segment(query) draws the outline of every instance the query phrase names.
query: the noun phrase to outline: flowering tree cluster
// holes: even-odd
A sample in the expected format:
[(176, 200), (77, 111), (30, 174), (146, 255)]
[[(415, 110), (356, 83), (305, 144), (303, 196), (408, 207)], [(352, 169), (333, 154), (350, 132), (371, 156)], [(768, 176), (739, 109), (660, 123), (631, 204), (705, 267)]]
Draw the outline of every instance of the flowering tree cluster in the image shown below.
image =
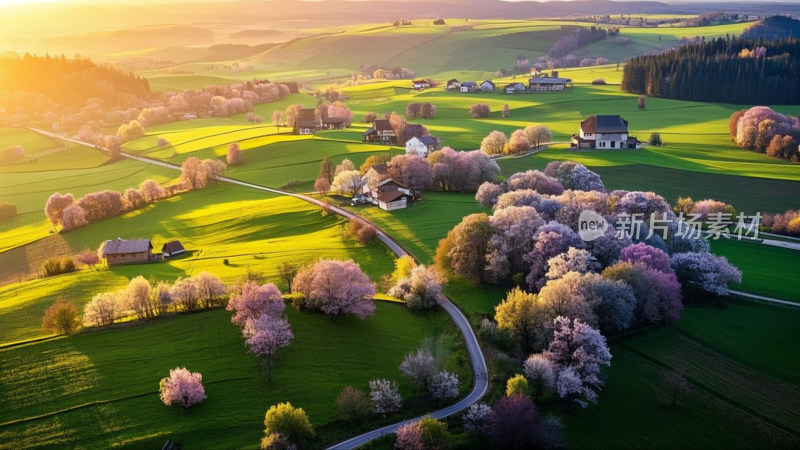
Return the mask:
[(213, 159), (200, 160), (195, 157), (188, 157), (181, 165), (181, 175), (180, 179), (184, 187), (189, 190), (201, 189), (214, 182), (227, 168), (226, 164), (220, 161)]
[(428, 119), (436, 117), (436, 106), (430, 103), (412, 102), (407, 105), (406, 110), (406, 117), (409, 119)]
[(165, 282), (149, 283), (142, 275), (131, 279), (127, 287), (118, 291), (96, 294), (84, 308), (83, 325), (88, 327), (109, 325), (118, 320), (132, 315), (139, 319), (148, 319), (163, 315), (169, 311), (192, 311), (211, 308), (220, 305), (227, 292), (227, 286), (217, 277), (207, 272), (203, 272), (193, 277), (179, 278), (171, 285)]
[(184, 408), (188, 408), (200, 403), (206, 399), (205, 391), (202, 382), (202, 375), (198, 372), (191, 372), (184, 368), (176, 368), (170, 370), (169, 376), (161, 380), (159, 385), (160, 397), (163, 403), (168, 406), (175, 404)]
[(412, 450), (443, 449), (449, 447), (450, 436), (445, 422), (426, 416), (416, 422), (412, 422), (402, 426), (396, 431), (396, 439), (394, 447), (397, 450)]
[(769, 214), (770, 213), (765, 214), (762, 222), (765, 227), (769, 228), (769, 231), (773, 233), (795, 236), (800, 236), (800, 210), (790, 210), (783, 213)]
[(752, 150), (761, 153), (767, 152), (772, 156), (794, 161), (800, 161), (800, 155), (796, 144), (800, 137), (800, 119), (779, 113), (766, 106), (755, 106), (743, 112), (736, 112), (731, 118), (731, 123), (736, 120), (735, 132), (731, 126), (732, 135), (739, 147)]
[(569, 189), (587, 191), (599, 191), (604, 192), (605, 188), (599, 175), (588, 169), (582, 164), (570, 161), (563, 162), (561, 161), (550, 162), (545, 170), (546, 174), (559, 180), (565, 189)]
[(374, 313), (375, 307), (372, 298), (375, 293), (375, 285), (361, 269), (359, 265), (352, 261), (326, 260), (322, 259), (298, 271), (292, 283), (292, 291), (299, 295), (295, 305), (334, 316), (345, 315), (354, 315), (362, 319), (366, 319)]
[(134, 210), (166, 197), (166, 191), (156, 182), (152, 180), (146, 180), (141, 183), (139, 190), (130, 188), (123, 193), (107, 190), (87, 194), (76, 201), (73, 195), (69, 193), (63, 195), (57, 192), (51, 195), (45, 203), (45, 214), (54, 227), (60, 225), (63, 231), (70, 231), (85, 225), (91, 222), (118, 215), (124, 212)]
[(398, 280), (388, 293), (391, 296), (405, 301), (407, 305), (410, 309), (430, 309), (439, 304), (445, 299), (443, 292), (444, 277), (440, 274), (435, 267), (427, 266), (419, 266), (413, 268), (408, 275)]

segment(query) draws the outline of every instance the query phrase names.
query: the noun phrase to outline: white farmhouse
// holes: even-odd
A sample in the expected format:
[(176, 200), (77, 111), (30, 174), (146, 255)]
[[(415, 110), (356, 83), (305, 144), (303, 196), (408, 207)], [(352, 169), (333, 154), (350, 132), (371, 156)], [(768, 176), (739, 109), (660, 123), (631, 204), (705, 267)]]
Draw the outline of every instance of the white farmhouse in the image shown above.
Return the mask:
[(572, 136), (571, 147), (579, 149), (585, 148), (608, 149), (612, 149), (639, 148), (639, 140), (628, 135), (628, 121), (623, 119), (618, 115), (598, 115), (592, 116), (581, 122), (580, 127), (580, 134)]
[(437, 146), (438, 140), (432, 136), (421, 136), (419, 137), (413, 137), (407, 141), (405, 145), (406, 149), (406, 154), (415, 154), (425, 158), (431, 152), (435, 151)]

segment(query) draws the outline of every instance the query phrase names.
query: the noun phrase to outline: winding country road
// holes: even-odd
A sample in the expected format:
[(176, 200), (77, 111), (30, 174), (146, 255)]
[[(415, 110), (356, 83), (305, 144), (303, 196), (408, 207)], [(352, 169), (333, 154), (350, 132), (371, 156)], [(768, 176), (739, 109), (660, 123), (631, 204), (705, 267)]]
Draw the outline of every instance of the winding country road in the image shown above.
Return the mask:
[[(458, 327), (464, 337), (469, 356), (472, 362), (475, 383), (471, 392), (457, 403), (425, 415), (437, 418), (443, 418), (460, 412), (479, 400), (486, 392), (488, 388), (488, 369), (478, 341), (466, 317), (448, 298), (441, 305)], [(306, 195), (292, 193), (226, 177), (217, 177), (218, 180), (274, 194), (293, 197), (320, 207), (327, 207), (337, 214), (346, 218), (357, 217), (372, 225), (378, 230), (377, 237), (398, 257), (406, 255), (413, 256), (395, 240), (374, 224), (366, 219), (342, 208), (326, 203)], [(416, 421), (424, 416), (420, 416), (367, 432), (332, 446), (328, 449), (343, 450), (356, 448), (382, 436), (393, 433), (400, 427), (408, 423)], [(180, 171), (180, 166), (162, 161), (122, 152), (121, 156), (142, 162)], [(33, 131), (52, 138), (80, 145), (92, 147), (97, 147), (85, 142), (35, 128), (29, 128)]]

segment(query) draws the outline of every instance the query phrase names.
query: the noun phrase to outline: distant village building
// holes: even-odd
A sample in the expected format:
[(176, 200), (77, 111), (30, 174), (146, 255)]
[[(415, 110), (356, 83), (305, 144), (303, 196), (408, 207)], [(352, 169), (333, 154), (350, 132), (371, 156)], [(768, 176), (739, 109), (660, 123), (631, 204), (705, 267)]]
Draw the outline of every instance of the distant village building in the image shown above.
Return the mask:
[(300, 135), (311, 135), (316, 133), (318, 126), (315, 113), (316, 113), (315, 109), (302, 109), (295, 128), (295, 134)]
[(414, 154), (425, 157), (431, 152), (437, 150), (438, 140), (435, 136), (421, 136), (419, 137), (413, 137), (406, 142), (406, 154)]
[(480, 91), (480, 86), (475, 82), (463, 82), (460, 86), (460, 92), (465, 93), (472, 93)]
[(329, 117), (322, 120), (320, 129), (325, 130), (338, 130), (346, 128), (346, 124), (344, 118), (333, 118)]
[(567, 85), (572, 83), (572, 79), (558, 77), (558, 71), (553, 71), (551, 77), (537, 72), (539, 74), (529, 79), (529, 92), (533, 93), (536, 92), (543, 92), (566, 91)]
[(460, 90), (462, 83), (458, 80), (456, 79), (452, 79), (447, 81), (446, 86), (447, 91)]
[(496, 88), (496, 87), (495, 83), (490, 80), (484, 80), (480, 85), (480, 90), (484, 92), (493, 92)]
[(397, 137), (395, 132), (391, 125), (389, 120), (385, 119), (379, 119), (374, 122), (373, 127), (367, 130), (364, 134), (364, 142), (379, 143), (386, 145), (396, 145), (397, 141)]
[(588, 118), (581, 122), (580, 127), (580, 134), (572, 136), (571, 147), (576, 149), (589, 148), (603, 149), (628, 148), (639, 148), (640, 143), (636, 137), (629, 136), (628, 129), (628, 121), (623, 119), (618, 115), (597, 115)]
[[(392, 179), (389, 174), (387, 164), (379, 164), (371, 167), (368, 172), (364, 175), (364, 185), (362, 192), (372, 204), (376, 205), (380, 208), (389, 211), (406, 208), (412, 196), (410, 188)], [(367, 182), (372, 179), (377, 179), (381, 181), (374, 187), (369, 186)]]
[(179, 241), (175, 240), (165, 243), (162, 247), (162, 253), (165, 258), (173, 257), (177, 255), (185, 253), (185, 249)]
[(430, 80), (413, 80), (412, 83), (413, 89), (419, 90), (429, 88), (431, 87), (431, 83)]
[(100, 255), (104, 258), (109, 266), (113, 265), (159, 261), (163, 259), (162, 254), (158, 253), (152, 253), (153, 245), (149, 239), (138, 239), (126, 240), (118, 238), (115, 240), (107, 240), (101, 244), (99, 251)]
[(503, 91), (507, 94), (512, 94), (523, 93), (527, 92), (527, 90), (526, 86), (522, 83), (516, 82), (518, 83), (513, 83), (506, 86)]

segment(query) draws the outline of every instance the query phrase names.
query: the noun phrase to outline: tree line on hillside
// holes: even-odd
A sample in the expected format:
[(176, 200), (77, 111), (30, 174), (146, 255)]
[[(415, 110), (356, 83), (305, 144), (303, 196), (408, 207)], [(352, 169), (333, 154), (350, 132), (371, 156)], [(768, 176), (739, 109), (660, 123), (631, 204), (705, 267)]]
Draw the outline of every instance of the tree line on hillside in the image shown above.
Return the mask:
[(747, 29), (742, 35), (742, 37), (753, 39), (775, 40), (792, 37), (793, 38), (800, 38), (800, 20), (794, 19), (790, 17), (782, 16), (770, 16), (758, 22)]
[(794, 38), (771, 41), (735, 38), (715, 39), (697, 44), (684, 46), (668, 53), (635, 57), (628, 61), (624, 69), (621, 87), (623, 91), (672, 99), (743, 104), (800, 104), (800, 42)]
[[(147, 81), (118, 71), (109, 66), (97, 65), (88, 60), (31, 56), (18, 57), (14, 54), (0, 58), (0, 125), (32, 125), (50, 129), (57, 133), (76, 135), (82, 140), (117, 151), (121, 143), (142, 136), (146, 127), (182, 119), (186, 117), (225, 116), (247, 113), (250, 123), (257, 122), (252, 112), (255, 105), (279, 100), (289, 94), (289, 86), (256, 79), (228, 86), (210, 85), (200, 89), (189, 89), (178, 92), (151, 93)], [(105, 129), (119, 127), (116, 134), (108, 134)], [(13, 158), (19, 156), (13, 152), (3, 156)]]
[(98, 65), (87, 59), (68, 59), (64, 55), (54, 57), (49, 55), (43, 57), (26, 54), (22, 57), (14, 54), (6, 54), (0, 58), (0, 85), (5, 90), (12, 92), (33, 92), (43, 94), (46, 98), (73, 108), (81, 108), (87, 98), (98, 98), (111, 103), (120, 103), (125, 96), (146, 99), (152, 94), (147, 79), (121, 72), (109, 65)]
[(129, 188), (122, 192), (110, 190), (89, 193), (76, 201), (72, 193), (62, 194), (55, 192), (46, 201), (44, 212), (54, 229), (60, 225), (63, 231), (67, 232), (99, 220), (116, 216), (124, 212), (135, 210), (183, 191), (201, 189), (215, 181), (227, 168), (225, 163), (212, 159), (201, 160), (191, 157), (182, 163), (180, 183), (163, 188), (155, 180), (145, 180), (140, 184), (139, 189)]

